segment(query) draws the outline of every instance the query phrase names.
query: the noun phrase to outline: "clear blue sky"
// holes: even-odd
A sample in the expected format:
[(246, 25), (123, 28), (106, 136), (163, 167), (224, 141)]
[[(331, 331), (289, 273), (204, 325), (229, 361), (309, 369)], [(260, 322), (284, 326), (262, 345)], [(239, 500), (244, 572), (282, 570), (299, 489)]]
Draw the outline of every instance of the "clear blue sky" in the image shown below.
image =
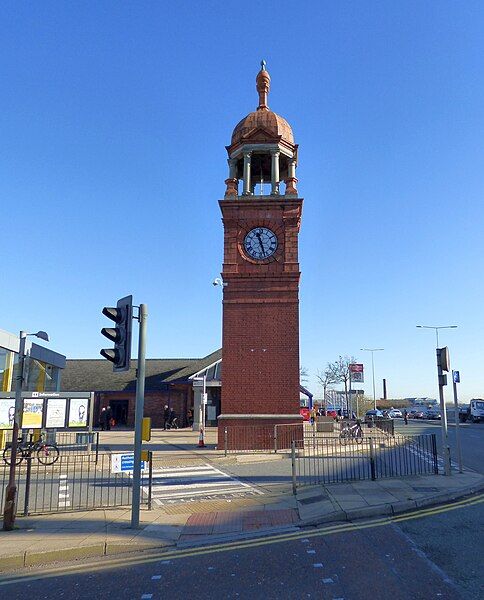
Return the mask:
[(437, 395), (433, 332), (415, 329), (417, 324), (459, 326), (441, 334), (441, 342), (450, 346), (453, 368), (460, 368), (462, 399), (484, 395), (482, 370), (484, 338), (482, 255), (484, 234), (484, 11), (482, 1), (239, 2), (1, 2), (0, 71), (0, 204), (2, 208), (0, 327), (9, 331), (46, 329), (52, 337), (50, 347), (72, 358), (96, 357), (104, 345), (102, 307), (129, 293), (149, 307), (148, 357), (204, 356), (221, 345), (221, 291), (210, 284), (221, 268), (223, 239), (218, 200), (223, 196), (227, 172), (225, 147), (236, 123), (256, 106), (255, 77), (263, 57), (273, 80), (269, 106), (290, 121), (299, 146), (299, 190), (305, 201), (300, 241), (301, 287), (301, 363), (310, 370), (310, 387), (316, 389), (315, 373), (340, 354), (353, 355), (367, 366), (366, 392), (371, 393), (370, 359), (359, 348), (380, 346), (386, 350), (375, 355), (378, 396), (382, 376), (387, 378), (390, 397)]

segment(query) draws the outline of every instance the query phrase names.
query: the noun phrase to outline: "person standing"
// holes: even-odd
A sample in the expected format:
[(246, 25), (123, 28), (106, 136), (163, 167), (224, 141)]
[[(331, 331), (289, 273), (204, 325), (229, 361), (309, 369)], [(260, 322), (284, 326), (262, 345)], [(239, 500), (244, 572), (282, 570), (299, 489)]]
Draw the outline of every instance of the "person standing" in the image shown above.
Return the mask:
[(112, 421), (112, 410), (110, 406), (108, 405), (106, 409), (106, 427), (108, 431), (111, 429)]
[(169, 423), (170, 411), (168, 405), (165, 405), (163, 414), (164, 422), (163, 429), (166, 430)]
[(407, 409), (404, 409), (403, 414), (404, 420), (404, 424), (407, 425), (408, 425), (408, 414), (406, 410)]
[(107, 425), (107, 420), (106, 409), (104, 406), (101, 410), (100, 416), (100, 420), (101, 430), (103, 431), (105, 430)]

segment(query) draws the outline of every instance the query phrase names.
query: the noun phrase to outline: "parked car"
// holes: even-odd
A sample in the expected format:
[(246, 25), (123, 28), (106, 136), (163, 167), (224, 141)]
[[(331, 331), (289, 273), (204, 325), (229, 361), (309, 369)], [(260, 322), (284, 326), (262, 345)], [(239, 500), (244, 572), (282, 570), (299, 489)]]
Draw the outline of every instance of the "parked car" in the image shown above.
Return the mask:
[(389, 417), (392, 418), (403, 418), (402, 412), (398, 409), (391, 409), (388, 414)]
[(427, 411), (425, 410), (418, 410), (414, 413), (413, 418), (418, 419), (425, 419), (427, 415)]
[(408, 413), (408, 418), (415, 419), (423, 419), (425, 414), (423, 410), (420, 408), (412, 408)]
[(439, 408), (432, 408), (427, 411), (426, 418), (430, 420), (432, 419), (436, 419), (438, 420), (442, 418), (442, 416)]
[(365, 420), (368, 419), (372, 419), (376, 417), (384, 417), (383, 412), (377, 409), (370, 409), (372, 410), (368, 410), (365, 414)]
[(331, 417), (335, 419), (338, 417), (338, 414), (336, 409), (328, 409), (326, 412), (326, 416)]

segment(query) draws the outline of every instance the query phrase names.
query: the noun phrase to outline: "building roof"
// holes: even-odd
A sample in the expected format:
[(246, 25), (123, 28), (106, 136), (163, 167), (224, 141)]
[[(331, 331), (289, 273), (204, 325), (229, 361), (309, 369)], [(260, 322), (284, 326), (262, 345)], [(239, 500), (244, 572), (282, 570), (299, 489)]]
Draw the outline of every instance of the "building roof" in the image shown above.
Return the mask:
[[(104, 359), (68, 359), (61, 377), (61, 391), (136, 391), (136, 378), (137, 360), (131, 360), (131, 368), (128, 372), (113, 373), (112, 364)], [(189, 377), (220, 359), (222, 353), (220, 349), (202, 358), (180, 358), (158, 359), (146, 359), (146, 368), (145, 391), (151, 391), (158, 390), (167, 384), (187, 381)]]

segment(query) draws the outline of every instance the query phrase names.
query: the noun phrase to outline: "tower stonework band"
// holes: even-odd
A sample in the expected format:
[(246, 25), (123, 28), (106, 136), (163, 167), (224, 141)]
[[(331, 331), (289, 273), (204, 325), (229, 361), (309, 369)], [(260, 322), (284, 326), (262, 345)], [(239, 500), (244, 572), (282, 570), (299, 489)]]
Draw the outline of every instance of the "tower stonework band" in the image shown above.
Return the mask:
[(229, 175), (224, 199), (219, 201), (224, 229), (223, 296), (223, 339), (222, 348), (223, 366), (222, 413), (218, 419), (219, 447), (223, 447), (225, 428), (241, 432), (229, 438), (233, 445), (243, 438), (244, 444), (256, 448), (260, 447), (257, 432), (266, 429), (272, 433), (275, 425), (291, 425), (297, 440), (302, 431), (302, 418), (299, 412), (299, 283), (298, 242), (303, 200), (298, 197), (296, 185), (297, 146), (290, 126), (284, 119), (268, 108), (270, 77), (263, 62), (256, 79), (259, 104), (256, 110), (245, 117), (234, 129), (228, 152)]

